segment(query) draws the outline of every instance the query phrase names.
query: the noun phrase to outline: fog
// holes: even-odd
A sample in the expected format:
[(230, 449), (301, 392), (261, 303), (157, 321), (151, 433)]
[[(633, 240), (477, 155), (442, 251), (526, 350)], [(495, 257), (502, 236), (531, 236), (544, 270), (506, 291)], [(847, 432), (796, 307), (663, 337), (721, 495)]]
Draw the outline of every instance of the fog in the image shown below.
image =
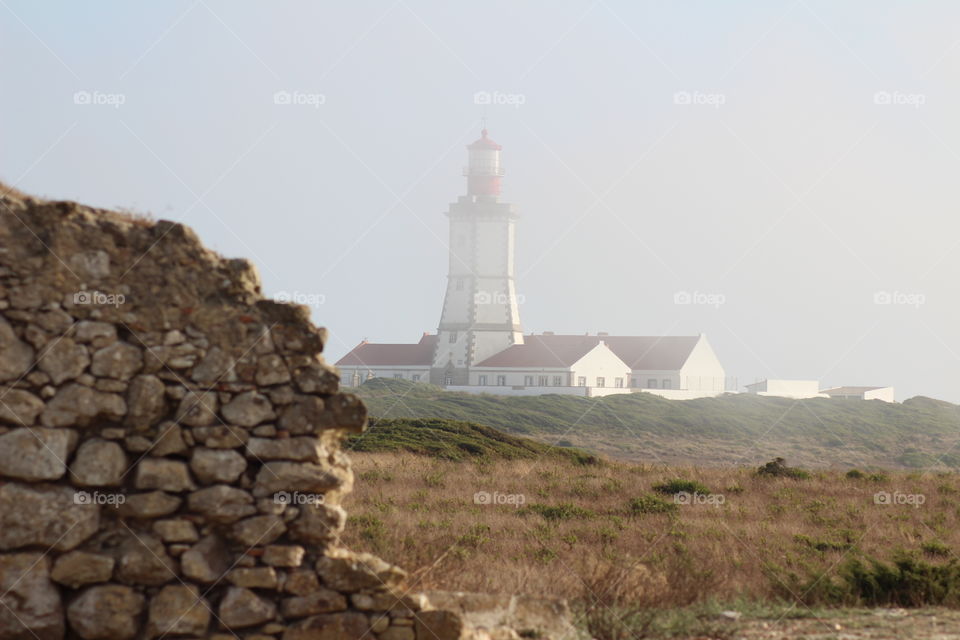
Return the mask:
[(895, 385), (898, 400), (919, 394), (960, 402), (960, 307), (956, 173), (960, 167), (960, 5), (946, 2), (588, 2), (261, 2), (201, 0), (155, 3), (1, 0), (0, 60), (3, 70), (1, 179), (25, 191), (183, 221), (224, 255), (249, 257), (261, 270), (265, 293), (312, 304), (316, 321), (330, 330), (327, 354), (334, 361), (362, 340), (408, 343), (437, 328), (447, 273), (447, 205), (465, 192), (465, 146), (477, 138), (483, 122), (503, 149), (503, 197), (518, 209), (516, 261), (524, 331), (639, 335), (707, 335), (727, 371), (741, 385), (766, 377), (820, 379), (822, 386)]

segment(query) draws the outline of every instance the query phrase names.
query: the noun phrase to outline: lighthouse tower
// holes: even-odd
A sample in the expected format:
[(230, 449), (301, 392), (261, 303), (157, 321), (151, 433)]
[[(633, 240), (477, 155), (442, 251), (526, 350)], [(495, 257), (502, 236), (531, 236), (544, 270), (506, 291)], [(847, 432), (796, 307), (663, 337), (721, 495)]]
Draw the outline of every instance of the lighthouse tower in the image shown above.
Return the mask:
[(467, 146), (468, 162), (463, 174), (467, 177), (467, 195), (461, 196), (449, 207), (449, 261), (447, 285), (430, 376), (431, 383), (441, 385), (468, 385), (470, 367), (515, 344), (523, 344), (514, 278), (515, 213), (512, 206), (499, 200), (503, 170), (500, 163), (501, 146), (489, 138), (487, 130), (483, 128), (480, 139)]

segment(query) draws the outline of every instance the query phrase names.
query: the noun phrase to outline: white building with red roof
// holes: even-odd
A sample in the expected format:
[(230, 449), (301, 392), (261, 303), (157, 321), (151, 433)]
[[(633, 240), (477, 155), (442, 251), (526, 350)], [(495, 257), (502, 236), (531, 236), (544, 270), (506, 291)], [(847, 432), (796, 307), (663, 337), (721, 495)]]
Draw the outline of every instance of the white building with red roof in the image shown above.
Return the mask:
[(644, 391), (678, 399), (718, 395), (725, 391), (725, 371), (704, 336), (638, 336), (522, 334), (514, 273), (515, 226), (518, 215), (511, 204), (500, 202), (501, 146), (489, 138), (485, 128), (480, 138), (468, 146), (467, 193), (449, 206), (449, 275), (437, 334), (425, 334), (416, 344), (389, 344), (362, 342), (337, 362), (344, 385), (355, 386), (377, 376), (438, 384), (452, 390), (519, 395), (558, 393), (591, 396)]

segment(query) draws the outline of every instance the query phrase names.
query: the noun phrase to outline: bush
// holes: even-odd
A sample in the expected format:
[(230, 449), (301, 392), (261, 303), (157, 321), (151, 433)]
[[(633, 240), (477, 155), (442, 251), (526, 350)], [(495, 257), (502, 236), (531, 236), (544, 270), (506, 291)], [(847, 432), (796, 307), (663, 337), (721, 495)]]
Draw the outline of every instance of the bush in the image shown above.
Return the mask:
[(809, 473), (801, 469), (790, 467), (785, 464), (784, 458), (778, 457), (773, 460), (760, 467), (757, 471), (757, 474), (762, 476), (783, 477), (795, 479), (808, 479), (811, 477)]
[(921, 550), (926, 554), (936, 556), (945, 557), (951, 555), (951, 550), (949, 546), (939, 541), (934, 540), (921, 544)]
[(631, 515), (639, 515), (669, 513), (676, 512), (678, 505), (659, 496), (649, 495), (631, 498), (628, 504), (628, 510)]
[(694, 493), (707, 495), (711, 493), (710, 489), (701, 483), (695, 481), (685, 480), (679, 478), (655, 485), (651, 488), (656, 492), (667, 495), (672, 495), (683, 492), (694, 494)]
[(846, 474), (846, 478), (851, 479), (863, 479), (867, 475), (857, 469), (850, 469)]

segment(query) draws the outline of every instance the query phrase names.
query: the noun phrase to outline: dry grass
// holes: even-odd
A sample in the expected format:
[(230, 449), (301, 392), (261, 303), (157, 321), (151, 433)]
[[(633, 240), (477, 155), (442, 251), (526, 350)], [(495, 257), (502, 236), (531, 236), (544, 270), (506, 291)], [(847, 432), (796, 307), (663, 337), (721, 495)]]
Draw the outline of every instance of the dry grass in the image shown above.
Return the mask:
[[(888, 561), (898, 549), (912, 552), (932, 563), (946, 562), (960, 546), (960, 476), (898, 473), (880, 477), (847, 478), (842, 472), (819, 472), (804, 480), (756, 475), (752, 469), (665, 468), (619, 463), (585, 466), (558, 460), (471, 462), (453, 462), (400, 453), (353, 454), (357, 486), (345, 505), (351, 517), (344, 540), (354, 548), (371, 551), (414, 571), (420, 587), (567, 597), (583, 605), (679, 606), (714, 601), (785, 599), (812, 600), (801, 584), (822, 572), (833, 572), (849, 557), (872, 557)], [(679, 505), (668, 513), (632, 513), (630, 500), (647, 495), (647, 511), (656, 511), (655, 485), (679, 478), (704, 484), (712, 493), (724, 495), (724, 505)], [(525, 495), (525, 508), (474, 503), (474, 492)], [(921, 507), (874, 504), (875, 492), (925, 495), (925, 502)]]

